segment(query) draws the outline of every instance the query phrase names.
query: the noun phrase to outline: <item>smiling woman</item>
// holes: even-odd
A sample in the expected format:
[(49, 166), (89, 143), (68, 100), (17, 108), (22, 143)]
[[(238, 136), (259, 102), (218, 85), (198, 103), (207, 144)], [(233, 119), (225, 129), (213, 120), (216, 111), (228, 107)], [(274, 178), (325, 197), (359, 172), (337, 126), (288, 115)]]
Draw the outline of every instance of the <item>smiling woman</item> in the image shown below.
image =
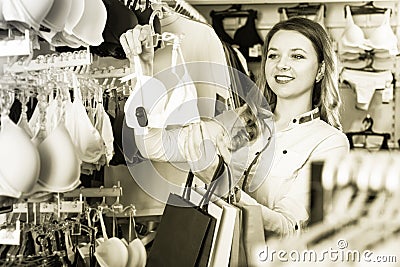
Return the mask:
[(257, 82), (259, 87), (264, 93), (274, 115), (276, 129), (275, 140), (275, 156), (267, 179), (252, 192), (248, 192), (251, 197), (262, 205), (265, 231), (270, 231), (284, 235), (292, 233), (306, 222), (308, 217), (308, 203), (310, 168), (310, 162), (318, 160), (324, 160), (328, 157), (337, 157), (348, 152), (349, 148), (347, 137), (341, 132), (341, 126), (338, 115), (341, 102), (338, 89), (336, 57), (330, 40), (325, 30), (317, 23), (311, 20), (297, 17), (277, 23), (270, 31), (266, 37), (264, 45), (260, 76)]
[[(260, 76), (258, 80), (258, 87), (246, 96), (247, 105), (221, 114), (214, 119), (206, 120), (176, 129), (150, 129), (146, 134), (135, 137), (141, 153), (152, 160), (171, 161), (176, 160), (188, 162), (195, 175), (208, 184), (219, 161), (217, 154), (221, 155), (232, 171), (233, 184), (241, 186), (240, 203), (261, 205), (264, 229), (268, 236), (272, 233), (285, 236), (297, 233), (307, 223), (309, 204), (309, 180), (311, 163), (316, 160), (324, 160), (328, 157), (341, 157), (349, 151), (348, 140), (342, 132), (338, 116), (338, 111), (341, 103), (339, 95), (335, 55), (328, 36), (324, 29), (316, 22), (303, 18), (292, 18), (274, 25), (266, 37), (263, 49)], [(241, 149), (231, 149), (229, 138), (235, 139), (235, 134), (228, 135), (236, 128), (248, 131)], [(151, 68), (152, 62), (147, 60), (146, 54), (138, 53), (143, 64)], [(138, 40), (146, 40), (146, 35), (131, 42), (132, 48), (145, 45)], [(264, 94), (272, 112), (262, 112), (264, 98), (260, 93)], [(205, 141), (211, 141), (215, 146), (203, 154)], [(135, 28), (140, 32), (137, 36), (147, 34), (139, 28)], [(242, 121), (242, 128), (234, 126)], [(257, 101), (259, 93), (263, 101)], [(270, 126), (273, 118), (275, 127)], [(251, 105), (251, 113), (247, 112)]]

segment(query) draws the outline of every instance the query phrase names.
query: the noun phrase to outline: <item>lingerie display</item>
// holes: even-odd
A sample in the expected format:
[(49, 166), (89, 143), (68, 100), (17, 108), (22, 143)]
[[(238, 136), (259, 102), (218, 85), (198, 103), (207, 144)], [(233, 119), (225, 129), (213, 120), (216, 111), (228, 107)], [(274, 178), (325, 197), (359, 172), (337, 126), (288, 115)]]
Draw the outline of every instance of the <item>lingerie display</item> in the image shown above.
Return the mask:
[[(356, 1), (352, 3), (329, 1), (325, 3), (244, 1), (242, 5), (222, 1), (148, 0), (0, 0), (0, 266), (121, 267), (144, 267), (163, 261), (157, 254), (169, 257), (166, 263), (197, 257), (192, 264), (177, 266), (288, 266), (311, 266), (318, 260), (330, 266), (362, 266), (367, 263), (382, 261), (399, 267), (400, 213), (399, 204), (400, 192), (400, 136), (398, 124), (399, 34), (399, 2), (395, 1)], [(234, 152), (228, 166), (221, 155), (211, 183), (206, 185), (197, 177), (185, 155), (190, 138), (182, 137), (199, 124), (201, 137), (215, 144), (219, 141), (219, 132), (201, 126), (216, 123), (235, 135), (237, 146), (253, 140), (256, 130), (243, 138), (236, 111), (251, 116), (244, 107), (255, 108), (264, 119), (273, 122), (269, 105), (255, 85), (259, 77), (259, 66), (265, 63), (262, 53), (265, 35), (275, 24), (297, 16), (308, 18), (320, 24), (333, 42), (339, 65), (338, 90), (343, 104), (339, 114), (343, 128), (340, 133), (351, 149), (347, 157), (312, 162), (309, 173), (294, 182), (280, 177), (295, 176), (309, 162), (325, 131), (308, 130), (307, 136), (312, 138), (312, 144), (299, 135), (279, 145), (271, 138), (274, 134), (282, 139), (283, 133), (267, 125), (261, 138), (245, 149), (228, 148)], [(154, 55), (151, 74), (146, 72), (139, 56), (130, 56), (119, 37), (139, 25), (150, 25)], [(274, 212), (278, 209), (285, 210), (286, 200), (294, 214), (276, 212), (279, 218), (297, 220), (288, 237), (278, 236), (266, 230), (268, 222), (260, 206)], [(327, 111), (317, 107), (289, 122), (299, 129), (311, 122), (318, 126)], [(339, 262), (326, 257), (329, 248), (340, 256), (351, 256)], [(190, 206), (183, 214), (169, 199), (176, 199)], [(172, 230), (182, 231), (175, 238), (159, 239)], [(295, 196), (305, 200), (307, 206), (287, 201)], [(170, 220), (183, 217), (185, 227)], [(171, 255), (163, 255), (159, 247), (167, 247)], [(169, 132), (160, 138), (156, 133)], [(245, 118), (247, 128), (252, 119)], [(189, 250), (196, 254), (185, 255)]]

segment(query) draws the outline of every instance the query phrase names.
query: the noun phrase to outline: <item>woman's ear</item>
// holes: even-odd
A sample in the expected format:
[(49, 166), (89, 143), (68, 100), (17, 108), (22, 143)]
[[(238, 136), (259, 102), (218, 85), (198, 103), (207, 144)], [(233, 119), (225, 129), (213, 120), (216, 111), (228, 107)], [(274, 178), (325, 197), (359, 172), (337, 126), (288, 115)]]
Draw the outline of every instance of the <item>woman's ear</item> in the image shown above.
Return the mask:
[(323, 60), (322, 63), (321, 63), (318, 71), (316, 77), (316, 81), (317, 83), (321, 81), (325, 73), (325, 63)]

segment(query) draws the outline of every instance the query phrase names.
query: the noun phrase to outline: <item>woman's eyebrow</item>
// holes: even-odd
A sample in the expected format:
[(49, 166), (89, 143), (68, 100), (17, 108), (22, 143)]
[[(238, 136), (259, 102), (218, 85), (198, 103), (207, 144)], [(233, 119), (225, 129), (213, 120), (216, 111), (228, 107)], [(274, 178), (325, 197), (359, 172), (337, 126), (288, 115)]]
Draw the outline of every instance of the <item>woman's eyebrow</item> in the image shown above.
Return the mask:
[[(301, 52), (307, 53), (307, 51), (302, 48), (293, 48), (289, 50), (293, 52), (299, 51), (303, 51)], [(268, 49), (267, 52), (272, 51), (278, 51), (278, 49), (273, 47), (272, 47)]]
[(307, 53), (307, 51), (301, 48), (292, 48), (294, 49), (290, 49), (295, 52), (296, 51), (304, 51), (302, 52)]

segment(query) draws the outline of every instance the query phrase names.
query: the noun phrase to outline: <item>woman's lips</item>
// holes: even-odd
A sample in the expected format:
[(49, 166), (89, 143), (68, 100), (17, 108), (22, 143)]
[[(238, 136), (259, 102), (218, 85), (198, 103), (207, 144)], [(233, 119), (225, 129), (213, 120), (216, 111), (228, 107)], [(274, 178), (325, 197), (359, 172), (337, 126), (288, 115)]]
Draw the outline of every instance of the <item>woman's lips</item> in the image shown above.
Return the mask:
[(276, 83), (281, 84), (285, 84), (293, 80), (294, 78), (290, 76), (282, 75), (275, 75), (275, 79)]

